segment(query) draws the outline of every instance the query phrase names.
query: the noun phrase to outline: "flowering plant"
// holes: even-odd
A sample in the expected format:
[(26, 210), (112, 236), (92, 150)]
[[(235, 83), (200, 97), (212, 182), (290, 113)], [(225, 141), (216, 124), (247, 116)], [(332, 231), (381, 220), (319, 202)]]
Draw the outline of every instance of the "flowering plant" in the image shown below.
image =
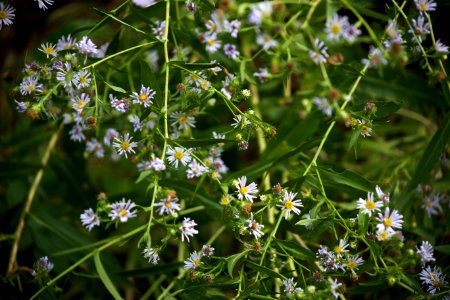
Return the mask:
[[(213, 1), (135, 0), (116, 3), (114, 7), (92, 9), (101, 17), (43, 43), (28, 56), (22, 72), (10, 87), (10, 102), (20, 115), (16, 121), (20, 125), (6, 132), (7, 151), (0, 156), (5, 187), (0, 190), (7, 199), (3, 212), (14, 217), (3, 240), (10, 248), (5, 276), (10, 297), (49, 298), (74, 297), (163, 299), (167, 298), (306, 299), (395, 296), (422, 299), (431, 297), (450, 298), (448, 282), (450, 246), (449, 235), (449, 189), (450, 85), (447, 75), (447, 46), (440, 39), (438, 6), (433, 0), (391, 1), (385, 5), (372, 0), (364, 4), (352, 1)], [(11, 30), (19, 13), (12, 3), (0, 2), (0, 30)], [(38, 7), (52, 13), (53, 0), (38, 1)], [(36, 154), (42, 156), (41, 164), (36, 164)], [(36, 173), (30, 185), (27, 175)], [(105, 289), (96, 288), (101, 280)]]

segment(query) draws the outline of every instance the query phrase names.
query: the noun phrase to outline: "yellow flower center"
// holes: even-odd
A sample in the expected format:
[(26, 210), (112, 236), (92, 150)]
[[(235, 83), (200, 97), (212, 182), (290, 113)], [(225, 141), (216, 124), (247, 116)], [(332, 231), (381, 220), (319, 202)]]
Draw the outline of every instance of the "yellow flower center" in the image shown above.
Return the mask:
[(46, 47), (43, 49), (44, 53), (47, 53), (45, 54), (49, 55), (53, 54), (54, 50), (52, 47)]
[(226, 206), (224, 205), (228, 205), (230, 202), (229, 198), (225, 196), (223, 196), (220, 200), (220, 204)]
[(87, 82), (87, 77), (83, 76), (81, 76), (79, 80), (80, 84), (81, 82), (82, 84)]
[(342, 30), (342, 28), (340, 24), (338, 23), (333, 23), (331, 26), (330, 31), (335, 34), (339, 34)]
[(202, 80), (200, 84), (200, 85), (202, 89), (206, 89), (209, 88), (209, 82), (206, 80)]
[(393, 224), (392, 218), (391, 220), (388, 216), (388, 218), (385, 218), (384, 221), (384, 225), (387, 227), (391, 227)]
[(339, 254), (340, 253), (342, 253), (343, 249), (340, 245), (339, 245), (335, 247), (334, 250), (335, 252)]
[(126, 151), (128, 151), (128, 150), (130, 146), (129, 142), (127, 141), (123, 141), (121, 145), (122, 149)]
[(356, 119), (352, 119), (351, 122), (351, 126), (354, 127), (357, 125), (357, 120)]
[(184, 156), (184, 153), (181, 151), (176, 151), (174, 155), (174, 156), (177, 160), (181, 160)]
[(140, 94), (139, 96), (139, 100), (143, 102), (145, 102), (148, 98), (146, 94)]
[(8, 16), (7, 12), (3, 10), (0, 10), (0, 20), (5, 20)]
[(213, 46), (215, 44), (215, 40), (213, 39), (208, 39), (207, 42), (208, 47), (209, 46)]
[(427, 201), (424, 203), (426, 207), (431, 208), (433, 207), (433, 203), (431, 201)]
[(349, 261), (347, 264), (347, 268), (351, 270), (355, 269), (357, 266), (356, 262), (354, 261)]
[(178, 119), (178, 120), (181, 124), (185, 124), (188, 123), (188, 118), (185, 116), (180, 116)]
[(125, 209), (121, 209), (120, 208), (119, 213), (122, 217), (125, 217), (127, 215), (127, 211)]
[(383, 233), (382, 231), (379, 235), (379, 239), (384, 240), (386, 240), (388, 238), (388, 234), (385, 230)]
[(375, 204), (374, 201), (370, 200), (367, 200), (365, 204), (365, 207), (370, 210), (374, 209), (375, 208)]
[(245, 194), (248, 193), (248, 188), (244, 186), (242, 186), (239, 191), (240, 191), (241, 194)]
[(432, 283), (435, 288), (439, 288), (441, 285), (441, 281), (438, 279), (434, 279), (432, 282)]
[(193, 266), (197, 266), (196, 267), (200, 265), (200, 260), (199, 259), (195, 259), (193, 263), (195, 265)]
[(284, 205), (287, 210), (291, 210), (294, 206), (294, 204), (292, 200), (288, 199), (286, 200)]
[(172, 206), (171, 201), (165, 201), (164, 203), (165, 207), (170, 208)]
[(427, 3), (422, 1), (422, 2), (419, 3), (419, 6), (422, 11), (426, 11), (428, 8)]
[(81, 100), (77, 102), (77, 109), (81, 110), (82, 109), (83, 109), (86, 104), (86, 102), (82, 100)]
[(360, 130), (361, 132), (361, 134), (367, 134), (369, 130), (369, 127), (366, 125), (362, 125)]

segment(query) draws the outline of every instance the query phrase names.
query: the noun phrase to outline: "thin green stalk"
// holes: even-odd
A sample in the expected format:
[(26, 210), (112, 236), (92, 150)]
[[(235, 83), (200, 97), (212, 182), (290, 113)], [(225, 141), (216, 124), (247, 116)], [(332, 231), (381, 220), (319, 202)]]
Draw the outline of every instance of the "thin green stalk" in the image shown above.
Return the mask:
[(153, 183), (154, 187), (154, 189), (150, 206), (149, 205), (150, 215), (147, 225), (147, 229), (145, 233), (144, 234), (145, 237), (147, 237), (147, 247), (150, 248), (151, 248), (151, 238), (150, 231), (151, 225), (153, 222), (154, 204), (158, 190), (158, 180), (155, 178)]
[(84, 67), (81, 69), (86, 69), (93, 68), (115, 57), (126, 53), (143, 47), (151, 45), (157, 43), (156, 41), (151, 41), (153, 42), (149, 42), (132, 47), (118, 52), (108, 56), (102, 59)]
[(164, 46), (165, 69), (165, 77), (164, 100), (164, 104), (163, 108), (164, 118), (164, 143), (162, 153), (162, 160), (164, 160), (166, 153), (167, 146), (167, 142), (169, 138), (168, 112), (168, 104), (170, 91), (169, 88), (169, 75), (170, 67), (169, 62), (168, 39), (169, 34), (170, 14), (170, 0), (167, 0), (166, 3), (165, 27), (164, 36), (164, 41), (163, 48)]
[[(281, 213), (280, 212), (279, 217), (277, 223), (276, 223), (274, 228), (271, 233), (267, 239), (265, 244), (262, 250), (262, 253), (259, 265), (262, 266), (263, 262), (264, 262), (265, 256), (270, 245), (272, 241), (275, 236), (282, 219), (285, 216)], [(259, 276), (260, 272), (258, 271), (257, 275), (255, 280), (258, 281)]]

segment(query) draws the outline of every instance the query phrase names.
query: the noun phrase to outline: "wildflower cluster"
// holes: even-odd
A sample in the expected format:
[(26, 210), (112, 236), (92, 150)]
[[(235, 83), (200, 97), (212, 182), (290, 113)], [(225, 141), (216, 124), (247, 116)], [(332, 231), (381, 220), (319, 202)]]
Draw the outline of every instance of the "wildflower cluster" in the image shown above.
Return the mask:
[[(71, 145), (64, 157), (73, 157), (81, 148), (93, 180), (83, 184), (95, 190), (107, 190), (83, 211), (77, 206), (78, 226), (92, 237), (116, 231), (116, 235), (92, 244), (96, 273), (116, 298), (118, 294), (98, 255), (112, 245), (119, 245), (137, 236), (138, 260), (134, 251), (117, 250), (135, 270), (118, 274), (150, 274), (146, 281), (133, 277), (136, 290), (152, 281), (144, 297), (198, 297), (191, 284), (204, 288), (206, 297), (262, 298), (271, 295), (290, 298), (341, 298), (347, 293), (374, 295), (374, 288), (387, 283), (402, 295), (443, 295), (447, 290), (445, 258), (448, 230), (440, 222), (447, 211), (448, 191), (444, 188), (449, 172), (444, 162), (436, 168), (431, 162), (439, 151), (447, 152), (448, 116), (443, 116), (442, 126), (414, 111), (440, 81), (442, 90), (433, 94), (437, 100), (450, 94), (444, 63), (449, 48), (435, 36), (431, 16), (438, 8), (433, 0), (418, 0), (400, 5), (395, 1), (383, 8), (363, 8), (349, 1), (332, 2), (259, 1), (188, 1), (128, 0), (108, 12), (97, 10), (104, 17), (88, 31), (78, 31), (41, 44), (34, 54), (37, 60), (28, 60), (11, 94), (18, 112), (35, 122), (44, 120)], [(0, 1), (0, 29), (13, 23), (16, 9)], [(33, 276), (48, 275), (54, 265), (44, 256), (34, 266)], [(424, 71), (430, 80), (419, 84), (414, 72)], [(434, 113), (441, 117), (446, 104), (438, 103)], [(40, 8), (46, 10), (53, 0), (37, 1)], [(434, 227), (432, 235), (416, 227)], [(427, 173), (413, 169), (417, 160)], [(411, 122), (420, 123), (422, 130), (412, 130)], [(412, 91), (398, 85), (420, 86)], [(432, 131), (435, 136), (430, 142), (426, 137)], [(111, 34), (99, 34), (106, 26)], [(56, 146), (49, 146), (46, 155)], [(350, 148), (354, 155), (345, 155)], [(91, 249), (83, 244), (79, 249)]]

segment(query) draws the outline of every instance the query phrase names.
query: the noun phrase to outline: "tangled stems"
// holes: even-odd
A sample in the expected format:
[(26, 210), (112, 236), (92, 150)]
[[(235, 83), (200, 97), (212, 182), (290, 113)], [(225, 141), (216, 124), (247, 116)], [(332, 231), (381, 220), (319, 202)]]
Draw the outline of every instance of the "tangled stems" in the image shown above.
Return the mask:
[[(98, 243), (103, 244), (86, 255), (73, 264), (68, 268), (62, 272), (57, 276), (51, 280), (43, 287), (30, 298), (30, 300), (34, 299), (38, 296), (49, 287), (53, 285), (60, 279), (80, 265), (85, 261), (97, 253), (102, 251), (116, 244), (126, 240), (146, 229), (148, 225), (147, 224), (140, 226), (131, 231), (119, 236), (112, 238), (108, 238)], [(196, 206), (179, 212), (180, 216), (186, 215), (198, 211), (206, 209), (204, 206)], [(162, 217), (156, 221), (162, 221), (163, 219)]]

